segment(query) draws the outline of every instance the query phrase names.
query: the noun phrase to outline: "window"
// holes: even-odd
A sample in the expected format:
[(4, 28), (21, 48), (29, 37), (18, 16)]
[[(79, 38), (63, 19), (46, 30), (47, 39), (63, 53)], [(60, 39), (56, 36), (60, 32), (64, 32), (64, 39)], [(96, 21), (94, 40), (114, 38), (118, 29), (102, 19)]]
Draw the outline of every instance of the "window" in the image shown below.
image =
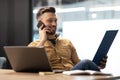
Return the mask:
[(55, 7), (57, 11), (58, 23), (57, 29), (57, 33), (60, 33), (61, 36), (63, 36), (62, 34), (63, 28), (62, 30), (63, 22), (70, 21), (78, 21), (95, 20), (112, 19), (119, 19), (120, 17), (120, 12), (119, 14), (120, 8), (120, 0), (33, 0), (33, 40), (39, 39), (38, 38), (38, 30), (36, 26), (37, 22), (36, 19), (36, 15), (37, 11), (40, 7), (47, 6), (53, 6)]

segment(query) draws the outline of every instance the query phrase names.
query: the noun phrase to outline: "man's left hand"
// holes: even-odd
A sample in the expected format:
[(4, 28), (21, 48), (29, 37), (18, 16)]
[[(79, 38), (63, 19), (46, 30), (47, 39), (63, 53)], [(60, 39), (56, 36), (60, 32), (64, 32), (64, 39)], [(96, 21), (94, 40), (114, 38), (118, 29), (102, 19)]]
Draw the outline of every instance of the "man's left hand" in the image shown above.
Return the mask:
[(106, 66), (108, 56), (105, 56), (101, 61), (99, 66), (97, 67), (100, 69), (104, 69)]

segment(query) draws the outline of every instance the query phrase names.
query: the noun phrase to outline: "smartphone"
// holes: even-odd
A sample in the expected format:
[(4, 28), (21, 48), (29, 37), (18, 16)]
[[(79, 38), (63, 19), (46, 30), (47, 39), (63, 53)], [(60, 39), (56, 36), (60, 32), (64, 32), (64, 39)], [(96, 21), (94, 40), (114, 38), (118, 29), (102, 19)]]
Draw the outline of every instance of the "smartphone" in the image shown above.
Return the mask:
[(37, 25), (38, 29), (39, 28), (43, 25), (43, 26), (42, 30), (45, 26), (46, 27), (44, 23), (41, 21), (39, 21)]

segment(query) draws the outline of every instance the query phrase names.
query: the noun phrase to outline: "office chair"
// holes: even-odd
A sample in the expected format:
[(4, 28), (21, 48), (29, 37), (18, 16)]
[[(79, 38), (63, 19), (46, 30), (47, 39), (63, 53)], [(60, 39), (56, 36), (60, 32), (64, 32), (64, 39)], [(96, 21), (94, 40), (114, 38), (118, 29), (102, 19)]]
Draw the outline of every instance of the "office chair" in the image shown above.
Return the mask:
[(0, 69), (5, 69), (6, 68), (7, 60), (5, 57), (0, 57)]

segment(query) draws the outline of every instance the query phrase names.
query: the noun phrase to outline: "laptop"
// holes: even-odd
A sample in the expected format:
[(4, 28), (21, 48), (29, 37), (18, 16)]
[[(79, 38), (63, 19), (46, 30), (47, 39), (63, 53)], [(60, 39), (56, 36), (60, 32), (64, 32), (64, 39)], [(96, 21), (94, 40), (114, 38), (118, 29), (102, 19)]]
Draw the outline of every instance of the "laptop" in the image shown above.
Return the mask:
[(113, 41), (115, 38), (118, 31), (119, 30), (107, 30), (104, 36), (98, 49), (92, 61), (97, 65), (100, 65), (100, 60), (101, 62), (102, 58), (106, 56), (113, 42)]
[(47, 71), (51, 72), (53, 71), (51, 67), (50, 63), (46, 54), (44, 47), (39, 47), (41, 48), (35, 47), (19, 46), (4, 46), (4, 49), (9, 61), (10, 61), (10, 63), (14, 71), (15, 70), (17, 72), (41, 72), (39, 71), (43, 72), (41, 71), (47, 72), (45, 71), (49, 72)]

